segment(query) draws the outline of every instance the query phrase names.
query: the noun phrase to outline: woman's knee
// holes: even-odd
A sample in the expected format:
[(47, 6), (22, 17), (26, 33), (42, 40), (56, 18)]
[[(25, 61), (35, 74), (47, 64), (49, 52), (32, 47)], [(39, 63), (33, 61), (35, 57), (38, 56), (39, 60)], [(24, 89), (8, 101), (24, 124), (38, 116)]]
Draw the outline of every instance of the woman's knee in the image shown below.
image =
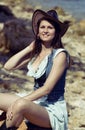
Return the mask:
[(26, 104), (30, 104), (28, 103), (30, 102), (24, 99), (20, 99), (16, 101), (13, 109), (15, 110), (13, 111), (20, 112), (24, 112), (26, 105)]

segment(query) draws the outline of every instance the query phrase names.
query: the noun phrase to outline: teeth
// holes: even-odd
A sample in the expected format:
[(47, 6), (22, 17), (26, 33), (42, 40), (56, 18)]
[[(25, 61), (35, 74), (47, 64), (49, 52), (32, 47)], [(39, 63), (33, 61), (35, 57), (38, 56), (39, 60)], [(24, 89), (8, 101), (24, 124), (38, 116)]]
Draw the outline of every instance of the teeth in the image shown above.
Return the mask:
[(44, 34), (43, 36), (50, 36), (45, 34)]

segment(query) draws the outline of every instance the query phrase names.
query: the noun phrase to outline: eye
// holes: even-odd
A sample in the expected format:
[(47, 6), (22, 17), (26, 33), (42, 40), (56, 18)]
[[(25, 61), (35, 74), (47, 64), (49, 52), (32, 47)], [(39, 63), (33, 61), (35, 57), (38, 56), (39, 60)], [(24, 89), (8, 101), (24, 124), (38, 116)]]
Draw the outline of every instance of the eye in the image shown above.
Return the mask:
[(41, 29), (45, 28), (44, 24), (43, 26), (40, 26)]
[(54, 29), (54, 27), (50, 26), (47, 27), (50, 29)]

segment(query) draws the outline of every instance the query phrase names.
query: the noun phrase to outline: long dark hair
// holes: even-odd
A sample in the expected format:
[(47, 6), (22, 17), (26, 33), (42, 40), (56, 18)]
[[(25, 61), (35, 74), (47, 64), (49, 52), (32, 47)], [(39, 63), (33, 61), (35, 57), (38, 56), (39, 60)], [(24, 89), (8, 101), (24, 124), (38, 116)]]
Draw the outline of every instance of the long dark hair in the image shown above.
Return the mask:
[(51, 46), (56, 49), (57, 48), (64, 48), (61, 40), (60, 31), (61, 31), (60, 28), (59, 24), (47, 18), (44, 18), (43, 16), (43, 18), (39, 20), (37, 24), (38, 28), (35, 38), (35, 45), (33, 50), (32, 53), (31, 57), (32, 55), (32, 57), (36, 55), (40, 55), (38, 54), (40, 53), (42, 49), (42, 45), (40, 44), (42, 44), (42, 40), (38, 37), (39, 27), (42, 20), (45, 20), (49, 22), (54, 26), (55, 30), (55, 35), (52, 41)]

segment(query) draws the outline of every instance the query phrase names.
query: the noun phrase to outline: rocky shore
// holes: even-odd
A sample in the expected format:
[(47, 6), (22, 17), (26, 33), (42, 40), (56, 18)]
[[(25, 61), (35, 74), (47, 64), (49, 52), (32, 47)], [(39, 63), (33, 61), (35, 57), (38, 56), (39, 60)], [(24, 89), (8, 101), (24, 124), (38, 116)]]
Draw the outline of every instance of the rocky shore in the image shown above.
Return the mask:
[[(32, 31), (31, 25), (31, 21), (32, 15), (35, 9), (40, 8), (43, 6), (33, 8), (32, 5), (27, 4), (25, 0), (19, 0), (15, 1), (11, 0), (1, 0), (0, 3), (0, 92), (11, 92), (23, 96), (31, 92), (33, 87), (33, 78), (29, 77), (26, 76), (26, 74), (27, 70), (25, 66), (23, 69), (9, 72), (3, 69), (4, 64), (11, 56), (25, 47), (32, 41), (34, 37)], [(55, 6), (54, 9), (59, 13), (59, 17), (62, 21), (66, 20), (70, 20), (71, 24), (67, 32), (63, 38), (62, 38), (64, 45), (64, 46), (68, 51), (72, 57), (73, 62), (72, 65), (68, 71), (66, 81), (66, 87), (65, 98), (67, 102), (68, 113), (69, 119), (69, 125), (68, 123), (69, 130), (85, 130), (85, 19), (78, 21), (72, 16), (66, 12), (61, 8)], [(27, 129), (24, 123), (20, 126), (19, 130), (25, 130)]]

